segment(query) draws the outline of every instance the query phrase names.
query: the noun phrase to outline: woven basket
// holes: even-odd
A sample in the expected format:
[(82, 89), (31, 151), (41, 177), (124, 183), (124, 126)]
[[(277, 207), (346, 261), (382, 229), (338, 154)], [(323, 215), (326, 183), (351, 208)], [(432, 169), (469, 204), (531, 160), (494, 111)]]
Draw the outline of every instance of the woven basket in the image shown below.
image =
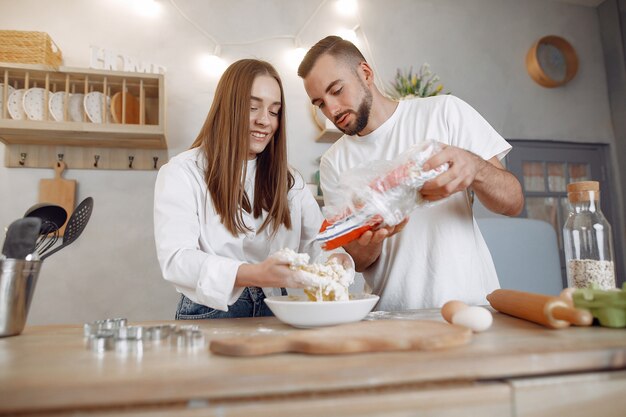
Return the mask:
[(47, 33), (43, 32), (25, 31), (0, 30), (0, 62), (6, 62), (30, 64), (42, 64), (57, 67), (62, 64), (62, 54), (60, 50)]

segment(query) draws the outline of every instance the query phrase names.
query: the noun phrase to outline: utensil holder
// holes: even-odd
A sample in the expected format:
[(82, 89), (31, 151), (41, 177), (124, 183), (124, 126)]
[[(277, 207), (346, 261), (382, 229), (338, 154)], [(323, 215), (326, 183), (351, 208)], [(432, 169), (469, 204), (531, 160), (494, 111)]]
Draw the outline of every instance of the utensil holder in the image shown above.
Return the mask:
[(29, 261), (18, 259), (5, 259), (0, 261), (0, 337), (4, 337), (17, 335), (22, 332), (26, 322), (29, 309), (41, 266), (42, 261)]

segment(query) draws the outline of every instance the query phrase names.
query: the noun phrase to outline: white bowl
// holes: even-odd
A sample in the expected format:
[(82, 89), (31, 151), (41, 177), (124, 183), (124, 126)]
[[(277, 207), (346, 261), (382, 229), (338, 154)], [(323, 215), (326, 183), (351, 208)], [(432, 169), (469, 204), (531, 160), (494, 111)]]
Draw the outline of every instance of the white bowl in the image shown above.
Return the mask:
[(277, 318), (284, 323), (300, 328), (310, 328), (326, 326), (331, 326), (340, 324), (360, 321), (371, 311), (379, 299), (379, 296), (370, 294), (360, 294), (356, 295), (350, 295), (351, 300), (345, 301), (309, 301), (305, 295), (300, 296), (296, 295), (266, 297), (265, 302)]

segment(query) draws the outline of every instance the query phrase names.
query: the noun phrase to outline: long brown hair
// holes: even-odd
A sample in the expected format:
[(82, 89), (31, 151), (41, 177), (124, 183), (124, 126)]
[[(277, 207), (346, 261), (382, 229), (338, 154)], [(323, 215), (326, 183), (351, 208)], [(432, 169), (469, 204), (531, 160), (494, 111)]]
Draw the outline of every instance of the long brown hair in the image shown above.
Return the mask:
[[(205, 179), (214, 207), (226, 229), (235, 236), (252, 229), (243, 220), (242, 209), (252, 213), (255, 218), (260, 217), (264, 210), (269, 213), (261, 226), (259, 232), (271, 225), (272, 235), (276, 233), (281, 224), (290, 230), (291, 226), (290, 213), (287, 196), (295, 181), (288, 167), (287, 154), (284, 92), (281, 80), (276, 70), (268, 62), (252, 59), (243, 59), (231, 64), (223, 74), (217, 86), (214, 99), (204, 124), (191, 148), (202, 147), (207, 163)], [(281, 92), (281, 105), (278, 127), (272, 139), (261, 154), (257, 155), (257, 163), (253, 204), (251, 205), (244, 186), (249, 148), (251, 91), (254, 78), (262, 75), (269, 75), (277, 81)]]

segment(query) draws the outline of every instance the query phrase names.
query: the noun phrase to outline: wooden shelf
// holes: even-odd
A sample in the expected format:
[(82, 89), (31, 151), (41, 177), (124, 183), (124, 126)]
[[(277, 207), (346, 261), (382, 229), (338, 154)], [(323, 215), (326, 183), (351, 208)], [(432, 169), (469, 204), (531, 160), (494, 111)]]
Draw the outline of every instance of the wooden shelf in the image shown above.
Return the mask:
[[(165, 112), (164, 75), (157, 74), (132, 73), (61, 67), (57, 70), (42, 65), (8, 64), (0, 63), (0, 94), (0, 141), (6, 144), (7, 149), (5, 165), (11, 167), (35, 167), (48, 168), (62, 157), (68, 168), (101, 169), (155, 169), (167, 161), (167, 144), (165, 134)], [(9, 86), (15, 89), (44, 88), (43, 120), (14, 120), (8, 110)], [(67, 105), (72, 94), (87, 94), (93, 92), (102, 92), (102, 108), (113, 111), (106, 100), (117, 96), (119, 106), (117, 112), (103, 112), (102, 123), (92, 123), (82, 105), (80, 116), (71, 121)], [(55, 121), (47, 105), (51, 95), (57, 92), (64, 92), (63, 121)], [(138, 103), (135, 112), (130, 117), (131, 99)], [(96, 155), (117, 155), (117, 158), (102, 158), (96, 163)], [(131, 119), (136, 123), (125, 123)]]

